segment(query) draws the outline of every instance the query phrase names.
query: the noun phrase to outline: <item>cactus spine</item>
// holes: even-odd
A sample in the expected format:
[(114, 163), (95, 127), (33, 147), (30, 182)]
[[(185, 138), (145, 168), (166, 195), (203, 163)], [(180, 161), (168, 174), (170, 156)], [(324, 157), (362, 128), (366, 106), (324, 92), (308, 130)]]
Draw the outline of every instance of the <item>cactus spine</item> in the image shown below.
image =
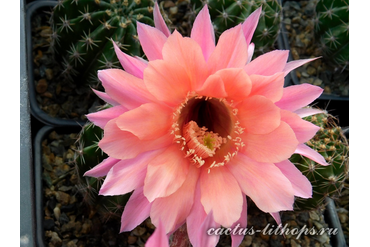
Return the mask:
[(265, 52), (274, 45), (280, 31), (280, 26), (282, 15), (282, 8), (277, 0), (255, 0), (251, 1), (243, 0), (195, 0), (194, 3), (195, 8), (198, 12), (204, 4), (208, 5), (210, 14), (217, 36), (224, 31), (241, 23), (255, 10), (262, 6), (262, 10), (258, 25), (252, 40), (255, 45), (257, 53), (261, 53)]
[(55, 59), (61, 63), (63, 67), (63, 73), (66, 78), (80, 83), (81, 82), (89, 85), (95, 88), (99, 83), (96, 74), (97, 70), (109, 68), (121, 68), (118, 59), (116, 58), (111, 39), (117, 43), (119, 47), (129, 54), (140, 56), (142, 55), (140, 44), (137, 38), (136, 20), (150, 25), (154, 25), (152, 12), (154, 3), (150, 0), (60, 0), (54, 8), (51, 20), (53, 31), (51, 37), (52, 38), (51, 45), (55, 55)]
[(326, 59), (334, 65), (342, 69), (349, 69), (349, 0), (319, 0), (316, 6), (316, 27), (315, 31), (316, 35), (320, 40), (325, 59)]
[(339, 196), (344, 184), (345, 179), (348, 177), (348, 154), (349, 150), (347, 140), (340, 127), (337, 126), (335, 118), (329, 114), (321, 113), (304, 119), (315, 124), (321, 128), (317, 133), (307, 144), (309, 146), (321, 154), (330, 165), (328, 166), (323, 166), (313, 161), (298, 154), (294, 154), (290, 159), (296, 166), (311, 182), (313, 189), (313, 197), (308, 199), (298, 198), (295, 201), (294, 210), (315, 210), (325, 205), (325, 198), (328, 197), (335, 199)]

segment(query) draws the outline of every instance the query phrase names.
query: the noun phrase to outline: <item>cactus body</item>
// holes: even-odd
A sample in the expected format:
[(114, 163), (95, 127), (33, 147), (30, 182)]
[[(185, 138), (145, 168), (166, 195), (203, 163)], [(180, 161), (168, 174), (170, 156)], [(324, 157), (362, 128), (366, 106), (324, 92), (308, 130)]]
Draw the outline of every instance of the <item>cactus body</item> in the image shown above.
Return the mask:
[(336, 125), (335, 118), (331, 115), (323, 113), (308, 117), (304, 119), (317, 125), (321, 128), (317, 133), (307, 144), (309, 146), (321, 154), (330, 165), (328, 166), (323, 166), (313, 161), (298, 154), (294, 154), (289, 160), (296, 165), (296, 166), (311, 182), (313, 190), (312, 198), (307, 199), (297, 198), (295, 201), (294, 210), (315, 210), (325, 205), (325, 198), (330, 197), (334, 199), (338, 197), (344, 185), (344, 181), (348, 176), (348, 144), (346, 138), (343, 134), (341, 128)]
[(316, 35), (320, 40), (325, 58), (334, 65), (342, 69), (349, 69), (349, 0), (320, 0), (316, 6), (316, 13), (317, 17), (316, 22), (316, 29), (315, 31)]
[(104, 196), (98, 195), (100, 189), (103, 182), (103, 178), (98, 178), (83, 176), (85, 172), (96, 166), (108, 157), (98, 146), (98, 141), (103, 137), (103, 130), (99, 127), (96, 126), (91, 123), (87, 123), (83, 128), (79, 135), (78, 142), (79, 149), (76, 153), (75, 162), (75, 169), (78, 181), (78, 188), (83, 197), (84, 202), (91, 206), (97, 207), (98, 211), (104, 220), (116, 219), (116, 220), (120, 219), (124, 206), (127, 202), (130, 196), (130, 194), (115, 196)]
[(282, 8), (277, 0), (256, 0), (252, 1), (242, 0), (195, 0), (194, 3), (196, 10), (199, 11), (204, 3), (208, 5), (210, 14), (215, 30), (217, 36), (226, 30), (237, 25), (238, 24), (243, 22), (250, 14), (261, 6), (262, 6), (262, 10), (258, 25), (254, 34), (252, 41), (255, 45), (256, 51), (261, 53), (266, 52), (269, 48), (273, 46), (279, 34), (282, 15)]
[(66, 78), (87, 84), (94, 87), (99, 83), (96, 74), (98, 69), (115, 68), (121, 68), (114, 51), (111, 39), (117, 43), (126, 53), (138, 56), (142, 55), (140, 44), (136, 37), (136, 20), (153, 26), (153, 2), (150, 0), (59, 0), (53, 11), (51, 21), (53, 29), (51, 45), (55, 54), (57, 60), (62, 64)]

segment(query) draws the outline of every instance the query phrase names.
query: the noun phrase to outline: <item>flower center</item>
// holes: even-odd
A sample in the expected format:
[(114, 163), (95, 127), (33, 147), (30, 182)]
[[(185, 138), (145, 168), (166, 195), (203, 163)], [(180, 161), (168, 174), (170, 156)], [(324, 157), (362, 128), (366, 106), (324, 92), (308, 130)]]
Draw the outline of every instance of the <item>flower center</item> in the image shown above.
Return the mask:
[(233, 109), (232, 104), (223, 99), (212, 98), (199, 96), (194, 93), (189, 95), (186, 99), (178, 108), (174, 113), (174, 120), (171, 133), (175, 135), (175, 141), (181, 145), (181, 150), (183, 150), (186, 157), (190, 158), (198, 167), (205, 165), (209, 168), (221, 166), (228, 162), (232, 157), (236, 155), (239, 149), (243, 144), (239, 135), (244, 130), (240, 126), (235, 116), (237, 113), (236, 109)]

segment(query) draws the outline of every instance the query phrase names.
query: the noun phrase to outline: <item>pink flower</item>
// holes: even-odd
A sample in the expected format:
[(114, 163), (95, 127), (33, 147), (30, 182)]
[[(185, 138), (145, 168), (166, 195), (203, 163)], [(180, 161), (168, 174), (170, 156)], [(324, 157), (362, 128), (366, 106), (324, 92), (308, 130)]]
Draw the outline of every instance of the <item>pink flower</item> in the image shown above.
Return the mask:
[[(168, 236), (186, 222), (190, 241), (195, 247), (216, 246), (219, 237), (207, 235), (207, 229), (220, 226), (231, 227), (237, 224), (247, 227), (247, 212), (246, 195), (250, 197), (262, 211), (269, 213), (280, 223), (279, 211), (292, 210), (294, 196), (309, 198), (312, 193), (311, 184), (288, 159), (294, 153), (299, 153), (323, 165), (328, 165), (322, 156), (304, 144), (316, 134), (318, 127), (300, 118), (320, 112), (306, 107), (323, 92), (321, 88), (306, 84), (283, 88), (285, 75), (295, 68), (312, 60), (300, 60), (287, 63), (288, 51), (278, 50), (267, 53), (251, 61), (254, 45), (250, 42), (258, 21), (261, 9), (256, 10), (245, 22), (224, 32), (216, 45), (214, 33), (207, 6), (202, 9), (195, 21), (190, 38), (181, 36), (177, 31), (170, 33), (161, 16), (157, 4), (154, 9), (155, 28), (137, 23), (138, 36), (149, 62), (123, 53), (115, 46), (116, 53), (125, 71), (117, 69), (100, 70), (98, 74), (106, 93), (96, 91), (97, 95), (110, 104), (111, 108), (88, 115), (89, 120), (104, 130), (104, 136), (98, 144), (109, 157), (84, 175), (96, 177), (106, 176), (100, 195), (119, 195), (134, 191), (124, 210), (122, 217), (121, 231), (130, 231), (150, 216), (153, 223), (158, 228), (147, 244), (154, 247), (157, 240), (167, 246)], [(243, 236), (232, 236), (232, 246), (239, 246)]]

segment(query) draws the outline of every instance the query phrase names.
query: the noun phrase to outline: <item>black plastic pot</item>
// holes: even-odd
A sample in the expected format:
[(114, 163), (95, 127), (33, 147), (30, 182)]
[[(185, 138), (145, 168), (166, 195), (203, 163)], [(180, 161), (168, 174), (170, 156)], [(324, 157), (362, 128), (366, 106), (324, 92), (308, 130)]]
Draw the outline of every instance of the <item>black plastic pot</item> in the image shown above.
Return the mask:
[(36, 11), (41, 9), (45, 9), (45, 11), (50, 11), (50, 7), (55, 6), (57, 2), (55, 1), (36, 0), (28, 4), (26, 8), (26, 33), (27, 55), (27, 69), (29, 85), (29, 98), (31, 110), (31, 114), (37, 119), (43, 123), (47, 125), (56, 126), (79, 126), (83, 125), (86, 121), (78, 120), (64, 119), (52, 117), (42, 110), (39, 106), (36, 99), (36, 92), (34, 80), (33, 66), (32, 45), (31, 20), (32, 16), (36, 13)]

